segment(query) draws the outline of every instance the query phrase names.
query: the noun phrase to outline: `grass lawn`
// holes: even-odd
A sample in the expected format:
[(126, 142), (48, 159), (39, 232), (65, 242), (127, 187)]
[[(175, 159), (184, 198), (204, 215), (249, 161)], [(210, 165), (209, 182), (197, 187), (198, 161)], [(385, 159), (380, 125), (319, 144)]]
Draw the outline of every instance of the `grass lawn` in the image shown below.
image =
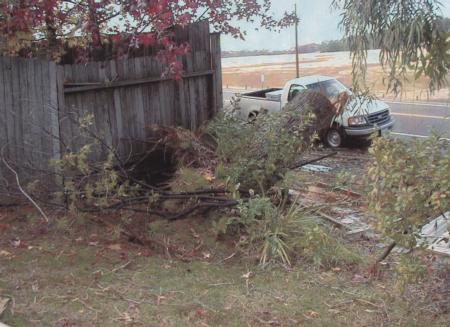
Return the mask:
[(0, 295), (11, 299), (10, 304), (0, 320), (11, 326), (411, 326), (444, 326), (450, 319), (449, 308), (442, 307), (442, 298), (436, 300), (436, 296), (445, 296), (448, 286), (442, 284), (442, 276), (431, 275), (424, 284), (417, 285), (402, 295), (395, 289), (395, 279), (391, 276), (389, 264), (377, 278), (367, 278), (365, 263), (358, 267), (334, 267), (328, 270), (315, 268), (306, 262), (297, 262), (294, 268), (271, 265), (261, 268), (251, 259), (236, 253), (231, 241), (217, 241), (210, 221), (199, 217), (173, 223), (156, 221), (148, 226), (153, 232), (163, 236), (168, 248), (177, 248), (182, 255), (174, 255), (162, 249), (132, 244), (125, 239), (115, 238), (113, 230), (90, 222), (75, 223), (70, 227), (71, 233), (65, 233), (56, 225), (49, 227), (40, 224), (28, 208), (2, 209), (0, 216), (2, 229), (0, 241)]

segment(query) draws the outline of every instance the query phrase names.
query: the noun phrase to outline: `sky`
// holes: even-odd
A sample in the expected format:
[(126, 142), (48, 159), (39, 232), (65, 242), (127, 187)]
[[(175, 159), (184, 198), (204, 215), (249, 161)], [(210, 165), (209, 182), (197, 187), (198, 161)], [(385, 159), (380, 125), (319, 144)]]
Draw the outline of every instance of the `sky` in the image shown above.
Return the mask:
[[(340, 19), (339, 13), (331, 8), (332, 0), (272, 0), (272, 7), (276, 16), (280, 17), (284, 11), (294, 10), (294, 4), (297, 3), (300, 20), (299, 31), (299, 44), (318, 43), (324, 41), (340, 39), (343, 35), (338, 26)], [(284, 30), (280, 33), (272, 32), (266, 30), (254, 31), (258, 24), (243, 23), (239, 23), (240, 27), (247, 31), (246, 41), (233, 39), (232, 37), (226, 35), (222, 36), (222, 50), (227, 51), (254, 50), (283, 50), (295, 48), (295, 33), (294, 28)], [(450, 17), (450, 0), (440, 0), (443, 6), (442, 11), (444, 16)]]

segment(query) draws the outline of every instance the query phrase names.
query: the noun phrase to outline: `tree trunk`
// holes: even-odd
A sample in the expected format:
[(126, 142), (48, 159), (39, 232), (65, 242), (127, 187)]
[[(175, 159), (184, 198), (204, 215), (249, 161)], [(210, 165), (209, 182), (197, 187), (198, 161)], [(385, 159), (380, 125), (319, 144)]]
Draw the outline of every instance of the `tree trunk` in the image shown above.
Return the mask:
[(93, 60), (103, 60), (103, 43), (102, 45), (100, 26), (98, 22), (98, 18), (97, 7), (94, 0), (88, 0), (89, 20), (89, 26), (91, 35), (92, 43), (92, 51), (91, 55)]
[(46, 35), (47, 36), (48, 44), (47, 57), (50, 59), (55, 59), (55, 57), (58, 57), (58, 48), (57, 31), (55, 21), (55, 14), (54, 10), (55, 8), (51, 6), (51, 0), (46, 0), (45, 13)]

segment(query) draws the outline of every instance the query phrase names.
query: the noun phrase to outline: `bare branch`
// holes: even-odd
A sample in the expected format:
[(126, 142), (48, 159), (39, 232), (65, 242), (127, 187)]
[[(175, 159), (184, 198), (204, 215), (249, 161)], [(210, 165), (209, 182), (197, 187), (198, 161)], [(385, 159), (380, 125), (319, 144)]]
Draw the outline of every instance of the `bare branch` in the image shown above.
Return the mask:
[(45, 213), (40, 207), (26, 191), (22, 188), (18, 174), (8, 163), (4, 156), (4, 150), (6, 147), (6, 145), (4, 145), (1, 150), (1, 154), (2, 160), (5, 165), (15, 176), (16, 182), (18, 187), (21, 192), (33, 205), (40, 213), (44, 219), (47, 223), (49, 222), (49, 218), (48, 217)]

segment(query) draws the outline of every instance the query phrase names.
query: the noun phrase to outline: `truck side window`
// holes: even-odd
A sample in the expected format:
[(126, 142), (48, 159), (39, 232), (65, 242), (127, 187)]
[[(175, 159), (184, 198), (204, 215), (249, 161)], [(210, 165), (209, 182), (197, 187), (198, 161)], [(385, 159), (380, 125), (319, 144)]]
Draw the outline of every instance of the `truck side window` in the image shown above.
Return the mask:
[(301, 85), (297, 85), (293, 84), (290, 88), (288, 97), (288, 101), (290, 101), (300, 92), (304, 91), (306, 89), (305, 87)]

